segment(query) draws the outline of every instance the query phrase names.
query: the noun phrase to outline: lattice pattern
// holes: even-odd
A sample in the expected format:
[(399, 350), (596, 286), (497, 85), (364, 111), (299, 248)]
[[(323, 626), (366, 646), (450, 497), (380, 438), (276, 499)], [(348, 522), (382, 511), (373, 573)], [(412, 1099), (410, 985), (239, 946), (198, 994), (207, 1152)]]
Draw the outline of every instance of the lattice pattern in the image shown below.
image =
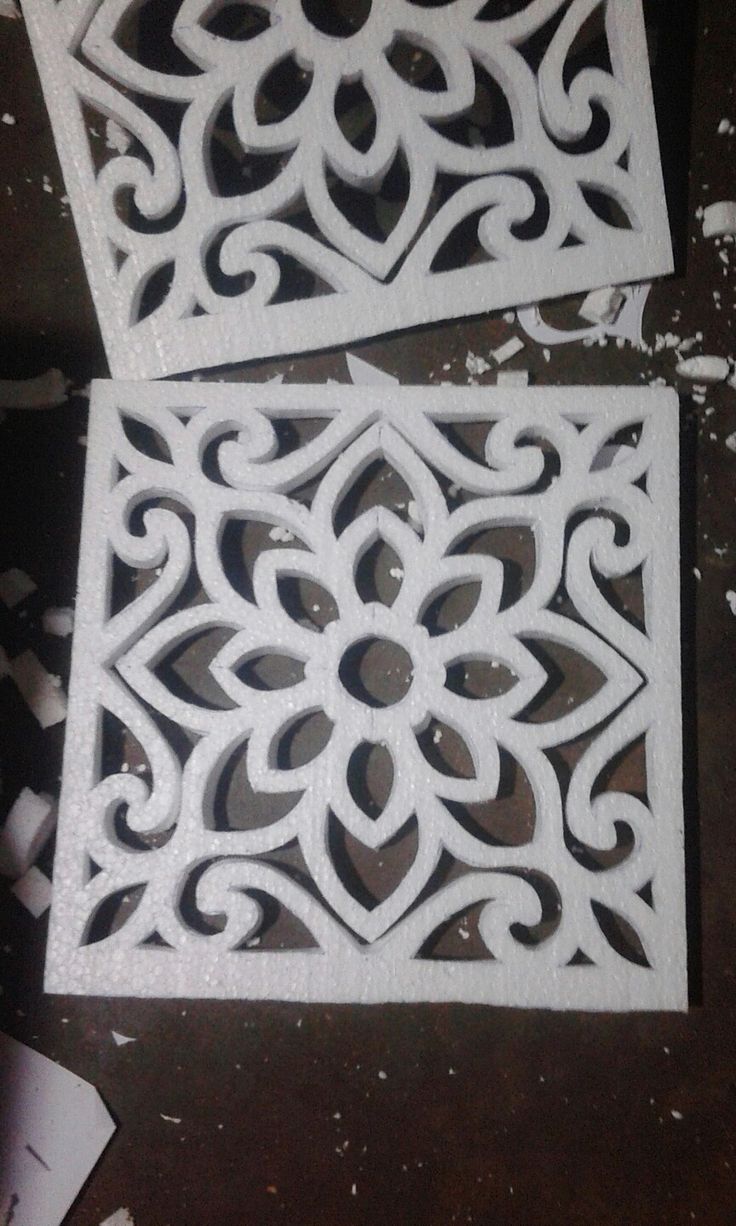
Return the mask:
[(47, 985), (57, 991), (357, 1000), (455, 999), (587, 1008), (682, 1007), (685, 999), (678, 657), (677, 420), (675, 395), (662, 391), (409, 389), (96, 383), (93, 392), (81, 568)]
[[(671, 260), (640, 0), (455, 0), (431, 5), (403, 0), (323, 4), (315, 0), (182, 0), (27, 0), (24, 8), (38, 61), (113, 374), (119, 377), (153, 377), (204, 366), (330, 345), (406, 326), (669, 272)], [(120, 124), (106, 147), (103, 137), (106, 116)]]

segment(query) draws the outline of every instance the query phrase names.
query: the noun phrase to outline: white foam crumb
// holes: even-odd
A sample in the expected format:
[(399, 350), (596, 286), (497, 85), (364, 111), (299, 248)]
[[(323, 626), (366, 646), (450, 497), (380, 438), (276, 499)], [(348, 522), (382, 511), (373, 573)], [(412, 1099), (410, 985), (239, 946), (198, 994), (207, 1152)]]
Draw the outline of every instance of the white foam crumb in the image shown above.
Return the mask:
[(680, 1121), (684, 1119), (683, 1113), (676, 1109), (672, 1109), (670, 1113), (673, 1119)]
[(514, 311), (508, 311), (503, 314), (503, 320), (508, 324), (513, 324), (516, 317)]
[(726, 437), (725, 442), (726, 447), (732, 452), (736, 453), (736, 431)]
[(518, 337), (513, 337), (495, 350), (492, 350), (490, 355), (497, 365), (501, 365), (515, 356), (525, 348), (524, 342)]
[(127, 1208), (121, 1207), (101, 1223), (100, 1226), (135, 1226), (134, 1220)]
[(729, 236), (736, 235), (736, 201), (719, 201), (712, 204), (703, 210), (702, 223), (703, 234), (705, 238)]
[(468, 351), (465, 362), (466, 369), (471, 376), (478, 376), (483, 374), (491, 369), (490, 365), (483, 357), (472, 352)]
[(543, 357), (545, 362), (549, 363), (551, 359), (551, 350), (545, 346), (542, 351)]
[(700, 355), (695, 357), (685, 359), (677, 364), (676, 373), (682, 378), (705, 384), (710, 384), (723, 382), (729, 377), (730, 367), (726, 358), (714, 355)]
[(269, 530), (269, 538), (275, 542), (286, 543), (290, 543), (295, 539), (293, 534), (287, 529), (281, 526), (276, 525)]
[(626, 299), (623, 290), (609, 286), (591, 292), (587, 295), (578, 311), (579, 315), (588, 322), (595, 324), (613, 324), (623, 308)]
[(37, 590), (37, 586), (27, 573), (18, 567), (11, 567), (0, 575), (0, 600), (9, 608), (13, 608)]
[(726, 601), (732, 614), (736, 617), (736, 592), (732, 590), (726, 591)]
[(136, 1037), (127, 1036), (114, 1030), (111, 1030), (111, 1036), (116, 1046), (123, 1046), (137, 1041)]
[(73, 632), (74, 620), (74, 610), (68, 607), (51, 607), (42, 612), (42, 627), (45, 633), (60, 637), (67, 637)]
[(378, 1074), (378, 1078), (381, 1080), (386, 1080), (387, 1078), (387, 1074), (384, 1070), (379, 1070)]
[(41, 375), (29, 379), (15, 380), (0, 379), (0, 406), (9, 409), (42, 409), (56, 407), (66, 402), (70, 383), (61, 371), (55, 368), (51, 368)]
[(733, 130), (733, 126), (728, 118), (723, 117), (720, 121), (718, 125), (717, 131), (719, 135), (725, 135), (730, 134)]
[(54, 806), (50, 797), (37, 794), (25, 786), (14, 802), (0, 832), (0, 874), (16, 880), (26, 873), (38, 856), (51, 833), (55, 820)]
[(50, 879), (34, 865), (11, 887), (11, 891), (21, 904), (37, 919), (44, 914), (50, 905), (52, 888)]
[(466, 941), (470, 939), (470, 932), (466, 928), (460, 927), (458, 929), (458, 934), (463, 941)]
[(357, 1196), (357, 1186), (354, 1182), (351, 1186), (351, 1195), (353, 1196)]
[(108, 119), (106, 123), (106, 146), (120, 154), (125, 154), (129, 149), (132, 143), (131, 136), (122, 126), (113, 119)]
[(168, 1115), (163, 1113), (159, 1113), (162, 1120), (173, 1123), (178, 1124), (182, 1122), (180, 1117), (176, 1117)]
[(397, 580), (403, 579), (404, 575), (404, 570), (400, 567), (392, 567), (389, 571), (389, 575), (393, 578)]
[(529, 370), (516, 370), (514, 371), (500, 371), (497, 376), (497, 386), (502, 387), (526, 387), (529, 383)]
[(19, 19), (21, 15), (16, 0), (0, 0), (0, 17), (12, 19)]
[(442, 365), (442, 370), (446, 372), (450, 370), (451, 368), (451, 362), (447, 362)]
[(15, 683), (33, 714), (44, 729), (62, 722), (66, 717), (66, 697), (61, 689), (59, 680), (47, 672), (33, 651), (27, 649), (11, 662), (11, 674)]
[(3, 124), (10, 126), (14, 126), (16, 124), (16, 120), (15, 116), (8, 112), (4, 112), (1, 118)]
[(693, 567), (693, 574), (696, 580), (699, 582), (702, 580), (702, 574), (701, 570), (697, 567)]
[(49, 194), (53, 194), (53, 187), (51, 183), (50, 179), (48, 175), (44, 174), (42, 181), (42, 187), (43, 191)]

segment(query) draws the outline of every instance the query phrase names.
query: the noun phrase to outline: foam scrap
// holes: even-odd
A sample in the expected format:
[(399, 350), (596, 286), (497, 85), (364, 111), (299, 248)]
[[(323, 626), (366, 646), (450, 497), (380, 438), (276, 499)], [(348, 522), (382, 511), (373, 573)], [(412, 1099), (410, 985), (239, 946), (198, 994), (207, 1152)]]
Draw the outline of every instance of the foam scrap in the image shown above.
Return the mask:
[(513, 337), (496, 349), (491, 351), (491, 356), (497, 365), (501, 365), (515, 356), (525, 348), (524, 342), (519, 337)]
[(135, 1037), (127, 1036), (112, 1029), (111, 1035), (116, 1046), (124, 1046), (138, 1041)]
[(529, 370), (515, 370), (513, 371), (500, 371), (497, 376), (496, 382), (498, 387), (526, 387), (529, 383)]
[(595, 324), (601, 323), (608, 324), (615, 322), (625, 303), (626, 296), (623, 290), (611, 286), (592, 291), (588, 294), (579, 309), (578, 314), (588, 322)]
[(42, 614), (42, 627), (45, 633), (60, 637), (66, 637), (72, 634), (74, 625), (74, 612), (72, 608), (66, 607), (50, 607)]
[(0, 405), (7, 409), (41, 409), (59, 406), (67, 401), (70, 382), (59, 369), (53, 368), (43, 374), (29, 379), (19, 380), (0, 380)]
[(736, 201), (720, 201), (707, 206), (703, 212), (702, 222), (703, 234), (704, 238), (719, 237), (730, 235), (736, 235)]
[(102, 1222), (99, 1226), (135, 1226), (134, 1220), (127, 1208), (120, 1208)]
[(66, 718), (67, 707), (65, 693), (43, 666), (33, 651), (27, 650), (11, 662), (11, 673), (16, 684), (26, 702), (41, 726), (45, 729), (61, 722)]
[(34, 865), (11, 887), (11, 891), (22, 905), (38, 920), (48, 909), (51, 903), (52, 885), (48, 877)]
[(724, 357), (712, 355), (700, 355), (695, 357), (684, 359), (677, 364), (676, 373), (682, 378), (705, 384), (714, 384), (726, 381), (730, 373), (730, 366), (728, 360)]
[(15, 879), (20, 878), (34, 863), (52, 831), (55, 820), (55, 809), (50, 797), (36, 794), (29, 787), (24, 787), (15, 801), (0, 832), (0, 874)]
[(13, 608), (37, 590), (37, 585), (26, 572), (19, 568), (13, 567), (0, 574), (0, 600), (9, 608)]

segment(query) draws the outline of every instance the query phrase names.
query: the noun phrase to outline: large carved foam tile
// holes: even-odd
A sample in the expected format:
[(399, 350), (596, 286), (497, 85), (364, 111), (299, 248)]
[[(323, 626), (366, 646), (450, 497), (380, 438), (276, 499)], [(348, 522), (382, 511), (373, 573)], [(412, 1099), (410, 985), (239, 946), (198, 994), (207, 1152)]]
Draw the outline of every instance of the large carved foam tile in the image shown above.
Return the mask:
[(685, 972), (679, 695), (677, 402), (671, 391), (582, 389), (505, 390), (97, 383), (93, 388), (80, 578), (47, 976), (50, 991), (360, 1001), (435, 999), (594, 1009), (685, 1007)]
[(449, 0), (445, 3), (296, 0), (26, 0), (24, 11), (43, 82), (112, 372), (117, 377), (155, 377), (199, 367), (327, 346), (404, 327), (669, 272), (671, 257), (640, 0)]

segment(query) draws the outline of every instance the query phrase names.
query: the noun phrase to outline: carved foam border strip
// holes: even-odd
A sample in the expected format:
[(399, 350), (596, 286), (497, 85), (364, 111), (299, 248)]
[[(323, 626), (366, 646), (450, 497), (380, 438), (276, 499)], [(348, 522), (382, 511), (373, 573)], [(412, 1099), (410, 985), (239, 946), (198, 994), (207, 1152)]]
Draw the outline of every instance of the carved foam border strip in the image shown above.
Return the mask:
[[(429, 8), (400, 0), (373, 6), (365, 26), (348, 39), (328, 36), (311, 24), (298, 0), (259, 0), (265, 28), (243, 43), (212, 33), (213, 0), (183, 0), (172, 30), (173, 42), (197, 72), (178, 74), (149, 69), (115, 38), (121, 22), (135, 7), (130, 0), (26, 0), (24, 12), (36, 56), (112, 373), (120, 378), (147, 378), (243, 360), (324, 347), (419, 324), (668, 273), (672, 264), (640, 0), (535, 0), (509, 18), (483, 19), (484, 0), (460, 0)], [(234, 139), (247, 159), (283, 157), (270, 181), (236, 196), (218, 194), (211, 159), (212, 126), (225, 101), (232, 102)], [(400, 154), (406, 163), (407, 195), (393, 228), (378, 237), (358, 227), (335, 200), (335, 187), (363, 194), (378, 190)], [(459, 142), (448, 125), (472, 106), (478, 71), (494, 80), (513, 129), (494, 144)], [(308, 76), (310, 87), (298, 108), (277, 123), (259, 122), (257, 93), (274, 64), (288, 61)], [(376, 115), (376, 134), (366, 150), (347, 140), (335, 118), (335, 96), (341, 82), (362, 80)], [(595, 11), (603, 11), (611, 70), (584, 65), (565, 86), (563, 74), (577, 37)], [(443, 75), (445, 88), (436, 93), (395, 73), (387, 57), (398, 39), (415, 47)], [(436, 271), (437, 253), (457, 227), (476, 217), (480, 261)], [(94, 166), (82, 104), (117, 123), (114, 155), (99, 172)], [(277, 300), (286, 256), (322, 284), (320, 296)], [(521, 52), (536, 30), (563, 17), (536, 72)], [(147, 98), (185, 111), (178, 138), (168, 135), (143, 104)], [(165, 299), (145, 318), (139, 318), (146, 284), (166, 272)], [(603, 220), (586, 191), (618, 208), (624, 225)], [(437, 183), (443, 174), (465, 184), (438, 204)], [(214, 252), (230, 288), (214, 287), (206, 262)], [(143, 226), (115, 206), (131, 192)], [(312, 229), (291, 222), (298, 206)]]
[[(491, 389), (94, 383), (92, 393), (79, 586), (46, 984), (54, 992), (351, 1001), (449, 1000), (578, 1009), (680, 1009), (686, 1006), (678, 597), (678, 419), (675, 393), (658, 389)], [(393, 892), (371, 909), (346, 888), (327, 836), (328, 813), (363, 846), (380, 850), (415, 814), (418, 834), (415, 858)], [(532, 784), (534, 832), (517, 846), (488, 843), (453, 818), (452, 808), (496, 795), (500, 750), (513, 756)], [(412, 656), (412, 681), (401, 701), (377, 710), (350, 691), (341, 667), (346, 651), (369, 636), (393, 640)], [(227, 756), (246, 747), (248, 776), (259, 791), (298, 797), (279, 820), (241, 830), (212, 826), (213, 797)], [(554, 718), (531, 723), (523, 713), (548, 678), (529, 640), (557, 642), (599, 669), (601, 688)], [(205, 628), (220, 626), (232, 635), (208, 667), (228, 700), (219, 710), (171, 690), (156, 669), (169, 650)], [(535, 564), (530, 587), (508, 603), (501, 560), (464, 549), (473, 533), (500, 525), (524, 527), (534, 536)], [(413, 495), (407, 521), (393, 505), (373, 506), (337, 529), (336, 510), (377, 457), (399, 473)], [(353, 747), (370, 741), (389, 748), (395, 783), (381, 813), (367, 818), (347, 784)], [(254, 567), (250, 595), (234, 587), (220, 552), (225, 523), (262, 521), (273, 530)], [(400, 558), (401, 587), (391, 606), (358, 596), (355, 577), (359, 558), (380, 537)], [(333, 733), (316, 759), (294, 766), (275, 757), (272, 747), (302, 712), (326, 711)], [(498, 662), (513, 673), (514, 683), (497, 697), (475, 702), (447, 688), (447, 667), (467, 660)], [(485, 957), (436, 961), (421, 952), (433, 932), (474, 906)], [(338, 615), (319, 631), (290, 615), (279, 592), (282, 578), (308, 578), (332, 594)], [(431, 713), (462, 736), (474, 769), (451, 779), (417, 749)], [(101, 772), (102, 712), (107, 711), (142, 745), (150, 770)], [(304, 677), (283, 690), (252, 689), (238, 666), (264, 650), (301, 660)], [(270, 950), (259, 945), (265, 895), (296, 918), (312, 936), (313, 948)], [(425, 614), (438, 594), (466, 581), (478, 585), (478, 602), (464, 623), (431, 635)], [(597, 786), (610, 763), (637, 738), (645, 743), (645, 793)], [(606, 584), (641, 570), (644, 629), (606, 596)], [(100, 941), (90, 935), (102, 906), (145, 885), (136, 909)], [(605, 911), (636, 932), (643, 958), (624, 956), (596, 918)], [(592, 737), (563, 790), (548, 754), (587, 735)], [(550, 881), (560, 903), (541, 941), (519, 939), (544, 917), (535, 879)], [(146, 578), (111, 612), (114, 557)], [(297, 844), (312, 886), (280, 870), (268, 853)], [(322, 430), (283, 450), (279, 424), (316, 418)], [(194, 746), (183, 766), (156, 720), (189, 732)], [(479, 459), (456, 444), (457, 432), (471, 425), (487, 434)], [(186, 889), (198, 915), (220, 915), (217, 932), (190, 923), (182, 902)], [(177, 598), (195, 568), (205, 597), (180, 609)], [(441, 884), (433, 876), (444, 852), (465, 870)], [(602, 868), (590, 858), (621, 846), (626, 852)], [(562, 579), (575, 613), (558, 611)], [(634, 429), (634, 442), (611, 448), (623, 430)]]

